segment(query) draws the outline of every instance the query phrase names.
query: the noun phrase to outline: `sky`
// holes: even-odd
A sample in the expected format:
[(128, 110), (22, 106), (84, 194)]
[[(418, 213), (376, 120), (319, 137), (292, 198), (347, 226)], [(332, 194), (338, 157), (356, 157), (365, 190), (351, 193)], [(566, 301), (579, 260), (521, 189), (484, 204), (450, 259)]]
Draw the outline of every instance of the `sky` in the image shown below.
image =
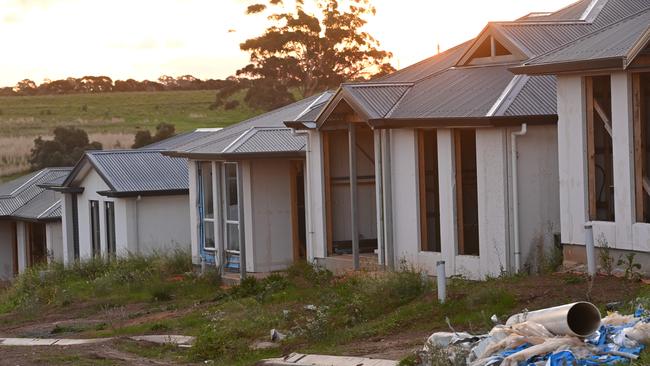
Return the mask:
[[(247, 55), (238, 49), (242, 41), (261, 34), (268, 24), (264, 16), (246, 16), (244, 8), (253, 1), (239, 0), (0, 0), (0, 86), (12, 86), (22, 79), (28, 78), (36, 82), (88, 75), (105, 75), (115, 79), (145, 79), (154, 80), (163, 75), (177, 76), (190, 74), (200, 78), (225, 78), (247, 63)], [(383, 48), (394, 53), (393, 65), (399, 69), (437, 53), (438, 44), (443, 51), (476, 36), (489, 21), (512, 20), (534, 11), (553, 11), (568, 5), (576, 0), (372, 0), (378, 13), (373, 17), (369, 17), (366, 30), (380, 42)]]

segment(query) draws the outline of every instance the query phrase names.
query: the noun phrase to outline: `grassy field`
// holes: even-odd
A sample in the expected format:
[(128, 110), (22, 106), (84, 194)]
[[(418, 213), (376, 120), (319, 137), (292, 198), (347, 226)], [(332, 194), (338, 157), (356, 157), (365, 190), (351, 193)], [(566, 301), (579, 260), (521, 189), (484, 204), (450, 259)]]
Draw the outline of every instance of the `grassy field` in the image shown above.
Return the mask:
[[(135, 132), (140, 129), (148, 129), (153, 130), (158, 123), (165, 122), (174, 124), (179, 133), (201, 127), (222, 127), (251, 117), (262, 112), (243, 107), (227, 111), (222, 108), (210, 111), (209, 107), (215, 98), (215, 91), (171, 91), (169, 92), (144, 92), (85, 94), (17, 97), (0, 97), (0, 182), (15, 174), (25, 172), (28, 168), (27, 159), (35, 138), (40, 135), (48, 137), (56, 126), (75, 126), (85, 129), (91, 136), (91, 140), (102, 142), (105, 148), (128, 148), (132, 143)], [(241, 99), (242, 95), (235, 95), (233, 99)]]
[[(495, 278), (482, 283), (459, 279), (450, 280), (447, 304), (437, 302), (434, 282), (415, 271), (372, 273), (358, 273), (337, 277), (303, 263), (263, 280), (248, 279), (238, 287), (222, 287), (216, 274), (200, 276), (191, 273), (189, 255), (177, 254), (150, 258), (135, 257), (107, 264), (99, 261), (85, 263), (69, 269), (55, 267), (44, 280), (36, 269), (19, 278), (13, 287), (0, 294), (0, 336), (84, 338), (117, 337), (116, 341), (92, 347), (32, 349), (3, 348), (3, 357), (6, 362), (57, 365), (96, 364), (97, 360), (113, 365), (176, 364), (253, 365), (260, 359), (295, 352), (334, 354), (408, 360), (413, 351), (420, 348), (432, 331), (449, 331), (448, 321), (458, 331), (483, 333), (492, 327), (491, 317), (494, 313), (501, 319), (524, 309), (536, 309), (581, 300), (590, 300), (603, 309), (606, 303), (622, 301), (624, 312), (629, 312), (638, 301), (649, 302), (650, 291), (639, 283), (611, 277), (598, 277), (592, 285), (583, 277), (571, 274), (552, 274)], [(150, 345), (128, 340), (124, 336), (143, 334), (181, 334), (198, 336), (195, 346), (189, 349)], [(269, 341), (270, 329), (276, 329), (288, 336), (274, 348), (256, 349), (258, 342)]]

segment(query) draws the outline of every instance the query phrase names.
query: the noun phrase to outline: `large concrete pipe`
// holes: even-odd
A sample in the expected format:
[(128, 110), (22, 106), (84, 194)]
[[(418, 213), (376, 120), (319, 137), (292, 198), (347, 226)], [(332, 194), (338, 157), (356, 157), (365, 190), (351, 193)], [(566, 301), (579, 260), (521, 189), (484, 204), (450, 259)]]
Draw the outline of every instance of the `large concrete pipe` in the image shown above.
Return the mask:
[(601, 324), (601, 315), (598, 309), (592, 304), (588, 302), (577, 302), (575, 303), (514, 315), (509, 318), (505, 324), (509, 326), (527, 321), (531, 321), (542, 325), (552, 333), (556, 335), (565, 335), (579, 337), (586, 337), (598, 330)]

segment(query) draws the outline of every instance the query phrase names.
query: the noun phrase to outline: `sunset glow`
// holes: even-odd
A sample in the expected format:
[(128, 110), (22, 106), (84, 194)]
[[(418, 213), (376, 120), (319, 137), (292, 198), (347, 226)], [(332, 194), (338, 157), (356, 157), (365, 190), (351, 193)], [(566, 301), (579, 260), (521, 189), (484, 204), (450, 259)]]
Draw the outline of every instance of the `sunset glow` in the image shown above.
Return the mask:
[[(0, 86), (11, 86), (21, 79), (29, 78), (39, 83), (44, 80), (87, 75), (106, 75), (116, 79), (156, 79), (162, 74), (175, 75), (191, 74), (201, 78), (225, 78), (247, 62), (247, 55), (239, 50), (239, 43), (262, 32), (265, 25), (264, 18), (243, 15), (247, 2), (239, 0), (117, 0), (108, 1), (88, 0), (0, 0), (0, 41), (3, 51), (0, 60)], [(368, 31), (380, 41), (383, 47), (396, 55), (393, 62), (396, 67), (403, 67), (436, 53), (437, 45), (443, 50), (473, 37), (491, 20), (512, 20), (533, 11), (553, 11), (570, 4), (573, 0), (454, 0), (374, 0), (378, 15), (369, 19)]]

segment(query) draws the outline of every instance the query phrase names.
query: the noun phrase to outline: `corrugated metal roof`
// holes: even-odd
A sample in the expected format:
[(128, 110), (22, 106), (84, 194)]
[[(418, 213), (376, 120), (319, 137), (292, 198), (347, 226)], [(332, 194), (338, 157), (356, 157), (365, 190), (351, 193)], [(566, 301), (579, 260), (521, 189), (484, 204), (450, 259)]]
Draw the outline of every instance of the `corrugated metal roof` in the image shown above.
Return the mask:
[[(296, 120), (296, 118), (304, 119), (309, 116), (317, 116), (322, 108), (331, 97), (333, 93), (328, 91), (323, 93), (312, 96), (291, 104), (230, 126), (185, 145), (174, 150), (174, 153), (185, 156), (192, 155), (212, 155), (234, 153), (230, 148), (244, 138), (247, 134), (257, 128), (285, 128), (284, 122)], [(267, 144), (268, 152), (282, 152), (286, 151), (286, 147), (278, 140), (276, 145)], [(304, 137), (300, 136), (295, 136), (292, 140), (303, 140), (304, 145)], [(272, 136), (261, 133), (260, 137), (265, 136)]]
[(446, 69), (455, 65), (459, 59), (473, 42), (473, 39), (465, 42), (431, 57), (399, 70), (395, 72), (373, 80), (372, 82), (414, 82)]
[(12, 217), (37, 220), (40, 219), (54, 218), (52, 212), (58, 207), (60, 207), (61, 194), (53, 191), (45, 190), (19, 208), (11, 215)]
[(140, 150), (173, 150), (179, 147), (187, 144), (202, 138), (219, 129), (199, 129), (177, 135), (172, 137), (140, 148)]
[(47, 191), (39, 186), (43, 184), (48, 184), (52, 182), (61, 182), (69, 173), (72, 168), (46, 168), (41, 170), (16, 179), (0, 186), (0, 191), (4, 193), (0, 198), (0, 216), (11, 217), (19, 217), (29, 219), (38, 219), (43, 212), (54, 205), (58, 200), (56, 192)]
[(372, 119), (374, 119), (386, 117), (393, 107), (414, 84), (367, 84), (355, 84), (343, 85), (342, 87), (355, 101), (357, 105), (361, 106)]
[(579, 20), (588, 8), (593, 1), (594, 0), (580, 0), (548, 15), (548, 16), (536, 18), (537, 20), (552, 21)]
[(633, 47), (650, 28), (650, 8), (635, 15), (631, 16), (611, 25), (576, 40), (547, 54), (526, 62), (525, 65), (541, 65), (574, 62), (578, 61), (593, 60), (612, 58), (624, 58), (630, 51)]
[[(565, 45), (622, 19), (644, 10), (650, 8), (650, 0), (599, 0), (590, 8), (591, 2), (579, 3), (573, 11), (576, 15), (579, 10), (585, 11), (588, 6), (591, 10), (591, 16), (595, 16), (592, 21), (561, 19), (571, 13), (563, 13), (559, 12), (558, 19), (551, 19), (559, 22), (545, 22), (546, 18), (509, 22), (496, 22), (491, 24), (507, 37), (515, 42), (524, 46), (530, 52), (529, 57), (538, 56)], [(554, 14), (549, 16), (553, 18)]]
[(490, 67), (464, 68), (453, 68), (417, 83), (406, 95), (396, 108), (388, 117), (393, 118), (406, 118), (410, 119), (419, 118), (478, 117), (484, 117), (495, 103), (514, 76), (503, 66), (494, 66)]
[[(178, 190), (188, 189), (189, 185), (187, 163), (185, 159), (166, 156), (160, 151), (146, 150), (113, 150), (109, 151), (94, 151), (86, 153), (86, 157), (92, 165), (104, 179), (113, 192), (117, 193), (140, 192), (148, 192)], [(84, 160), (79, 163), (84, 165)]]
[(289, 128), (252, 128), (239, 142), (223, 153), (231, 153), (236, 154), (245, 153), (266, 153), (289, 152), (297, 152), (304, 151), (306, 144), (304, 137), (297, 135)]
[(503, 111), (499, 111), (498, 115), (513, 116), (553, 115), (557, 113), (556, 86), (557, 82), (555, 76), (549, 75), (547, 76), (536, 76), (530, 77), (522, 88)]

